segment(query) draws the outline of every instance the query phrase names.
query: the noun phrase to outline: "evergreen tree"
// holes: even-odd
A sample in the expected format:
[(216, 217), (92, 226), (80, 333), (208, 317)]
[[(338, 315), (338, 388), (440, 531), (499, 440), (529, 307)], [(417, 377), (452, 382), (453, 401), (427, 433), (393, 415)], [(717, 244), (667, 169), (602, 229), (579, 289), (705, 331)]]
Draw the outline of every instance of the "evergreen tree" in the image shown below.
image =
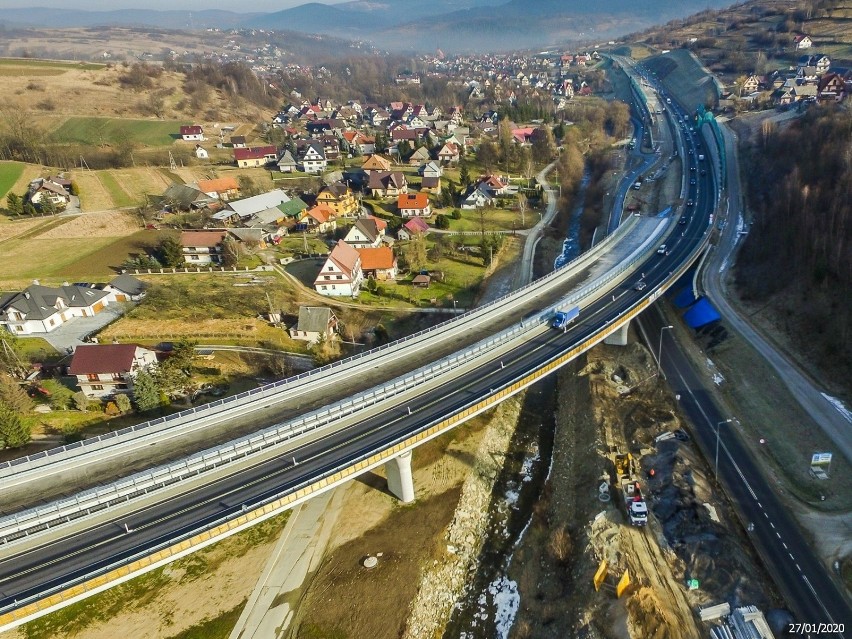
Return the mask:
[(184, 263), (184, 259), (181, 245), (177, 239), (171, 236), (166, 236), (160, 242), (156, 250), (156, 257), (160, 263), (167, 267), (176, 267), (180, 266)]
[(145, 412), (152, 410), (160, 405), (159, 390), (155, 381), (151, 374), (144, 370), (137, 373), (134, 384), (134, 400), (138, 411)]
[(20, 414), (26, 413), (32, 410), (33, 406), (33, 401), (26, 393), (12, 376), (5, 374), (0, 374), (0, 401), (11, 409)]
[(7, 196), (7, 207), (9, 211), (18, 216), (23, 215), (23, 202), (21, 197), (14, 193), (10, 192)]
[(3, 402), (0, 402), (0, 445), (4, 448), (18, 448), (28, 443), (31, 439), (31, 435), (29, 426), (25, 425), (19, 413)]
[(467, 188), (471, 183), (471, 179), (468, 166), (466, 162), (462, 162), (460, 166), (460, 182), (463, 187)]

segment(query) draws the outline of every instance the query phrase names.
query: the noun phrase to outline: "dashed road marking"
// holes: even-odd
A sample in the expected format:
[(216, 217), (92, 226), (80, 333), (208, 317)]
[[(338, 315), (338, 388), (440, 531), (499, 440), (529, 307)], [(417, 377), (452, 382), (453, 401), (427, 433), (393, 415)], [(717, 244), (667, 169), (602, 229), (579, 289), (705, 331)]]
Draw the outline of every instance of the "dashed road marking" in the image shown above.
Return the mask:
[(772, 529), (775, 529), (774, 523), (770, 522), (770, 525)]

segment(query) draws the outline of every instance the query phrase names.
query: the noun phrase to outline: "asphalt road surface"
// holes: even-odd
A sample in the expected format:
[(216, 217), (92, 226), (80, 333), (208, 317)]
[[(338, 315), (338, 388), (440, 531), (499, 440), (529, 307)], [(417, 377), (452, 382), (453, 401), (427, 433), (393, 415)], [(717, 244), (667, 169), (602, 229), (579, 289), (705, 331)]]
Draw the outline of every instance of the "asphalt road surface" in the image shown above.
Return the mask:
[[(794, 520), (764, 478), (741, 439), (741, 433), (735, 421), (720, 425), (718, 478), (745, 521), (745, 526), (754, 525), (749, 534), (785, 599), (800, 623), (840, 623), (852, 629), (852, 607), (814, 553)], [(692, 423), (695, 435), (713, 464), (715, 456), (717, 425), (732, 418), (721, 411), (705, 388), (699, 375), (683, 352), (673, 339), (664, 337), (661, 352), (661, 365), (671, 389), (680, 397), (680, 406)], [(655, 305), (642, 316), (641, 322), (653, 342), (650, 346), (659, 348), (658, 341), (664, 321)], [(851, 637), (848, 633), (820, 634), (824, 637)]]

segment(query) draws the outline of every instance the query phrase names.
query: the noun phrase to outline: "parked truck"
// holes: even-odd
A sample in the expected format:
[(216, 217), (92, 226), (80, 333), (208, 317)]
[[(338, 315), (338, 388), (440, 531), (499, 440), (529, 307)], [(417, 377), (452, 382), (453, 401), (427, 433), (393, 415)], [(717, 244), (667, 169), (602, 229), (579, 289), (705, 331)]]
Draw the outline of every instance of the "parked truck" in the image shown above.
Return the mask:
[(614, 460), (617, 487), (621, 492), (629, 523), (634, 526), (643, 526), (647, 525), (648, 508), (642, 493), (636, 470), (635, 461), (630, 453), (616, 453)]

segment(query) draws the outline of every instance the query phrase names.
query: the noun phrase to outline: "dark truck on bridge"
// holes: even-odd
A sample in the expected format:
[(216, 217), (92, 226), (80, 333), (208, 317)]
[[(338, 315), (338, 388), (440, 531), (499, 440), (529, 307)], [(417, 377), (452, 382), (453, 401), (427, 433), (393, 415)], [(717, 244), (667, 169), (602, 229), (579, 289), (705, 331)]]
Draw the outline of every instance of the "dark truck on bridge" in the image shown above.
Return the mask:
[(555, 314), (551, 324), (552, 328), (560, 329), (564, 331), (567, 330), (567, 326), (573, 322), (579, 315), (580, 311), (579, 307), (575, 307), (567, 311), (560, 311)]

